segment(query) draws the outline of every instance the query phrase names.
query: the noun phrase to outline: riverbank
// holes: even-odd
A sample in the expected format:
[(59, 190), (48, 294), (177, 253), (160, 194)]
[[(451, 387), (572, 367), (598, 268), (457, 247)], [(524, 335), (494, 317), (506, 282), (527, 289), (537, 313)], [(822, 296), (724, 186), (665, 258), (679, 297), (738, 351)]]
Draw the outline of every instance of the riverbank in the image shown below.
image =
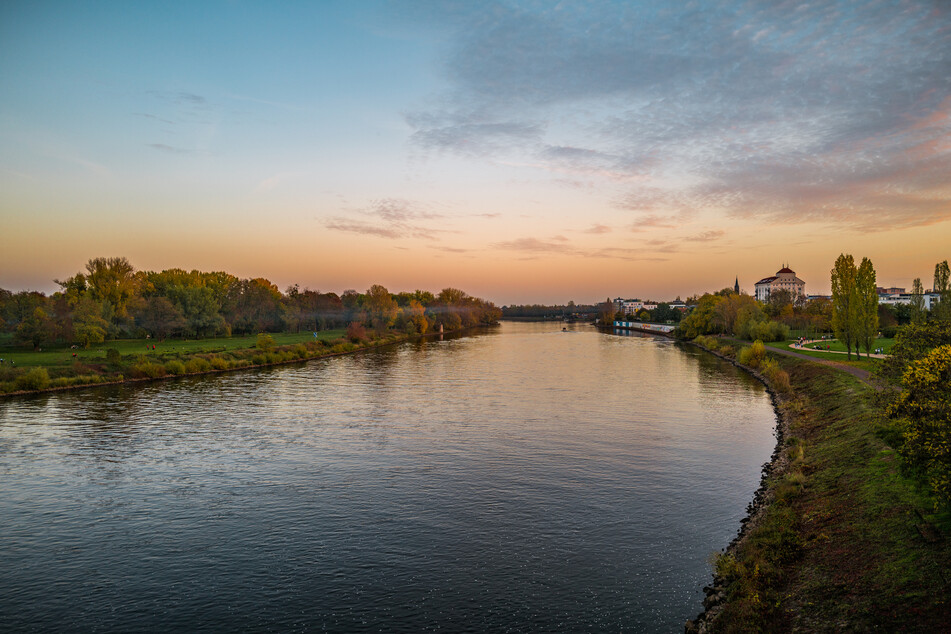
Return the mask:
[(946, 628), (951, 604), (951, 548), (948, 537), (951, 525), (948, 511), (934, 513), (934, 500), (914, 480), (902, 474), (895, 451), (885, 442), (873, 401), (875, 389), (853, 376), (830, 366), (795, 357), (772, 355), (772, 364), (784, 373), (789, 387), (775, 369), (767, 373), (736, 362), (738, 350), (712, 339), (700, 346), (746, 370), (765, 383), (773, 395), (779, 419), (778, 444), (736, 539), (715, 560), (714, 583), (706, 589), (705, 611), (686, 625), (687, 632), (872, 630), (937, 631)]
[(432, 332), (421, 335), (389, 332), (383, 335), (371, 335), (363, 340), (353, 341), (343, 338), (344, 331), (325, 331), (313, 340), (283, 345), (274, 345), (266, 340), (259, 344), (243, 347), (221, 345), (225, 340), (209, 340), (206, 347), (191, 350), (189, 346), (178, 346), (175, 340), (147, 345), (146, 353), (128, 353), (123, 355), (115, 348), (103, 347), (102, 355), (90, 359), (87, 354), (75, 360), (69, 368), (72, 376), (55, 376), (57, 368), (47, 365), (36, 365), (18, 369), (20, 373), (14, 380), (0, 381), (0, 398), (122, 384), (154, 381), (186, 376), (196, 376), (283, 365), (348, 354), (423, 338), (463, 334), (481, 326), (446, 332)]

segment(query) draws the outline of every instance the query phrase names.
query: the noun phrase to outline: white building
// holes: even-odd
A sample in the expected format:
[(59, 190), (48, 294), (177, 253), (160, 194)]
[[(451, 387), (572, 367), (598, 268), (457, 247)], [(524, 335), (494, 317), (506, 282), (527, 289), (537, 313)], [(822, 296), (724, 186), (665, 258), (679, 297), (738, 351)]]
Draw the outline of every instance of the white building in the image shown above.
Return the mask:
[(764, 302), (768, 301), (771, 293), (782, 290), (788, 291), (794, 300), (799, 296), (805, 296), (804, 289), (805, 285), (804, 281), (797, 277), (794, 271), (787, 267), (783, 267), (773, 276), (762, 279), (755, 284), (755, 298), (759, 301)]
[(619, 297), (612, 301), (614, 302), (616, 312), (622, 312), (625, 314), (635, 314), (642, 309), (653, 310), (657, 308), (657, 304), (652, 302), (639, 300), (640, 299), (623, 299)]
[[(885, 294), (879, 294), (879, 303), (891, 305), (906, 304), (911, 304), (913, 300), (913, 295), (909, 293), (887, 293)], [(924, 293), (922, 296), (924, 300), (924, 308), (929, 311), (934, 305), (940, 301), (940, 294), (936, 293)]]

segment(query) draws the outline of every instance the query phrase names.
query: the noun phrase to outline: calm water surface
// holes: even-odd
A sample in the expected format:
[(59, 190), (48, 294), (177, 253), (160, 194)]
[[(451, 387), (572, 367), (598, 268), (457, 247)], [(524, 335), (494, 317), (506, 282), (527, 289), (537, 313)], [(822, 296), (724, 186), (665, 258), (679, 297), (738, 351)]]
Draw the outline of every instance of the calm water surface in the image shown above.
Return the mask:
[(701, 609), (702, 586), (710, 581), (709, 557), (733, 538), (773, 446), (774, 412), (762, 385), (711, 356), (658, 338), (601, 334), (587, 326), (507, 323), (483, 335), (414, 344), (274, 369), (0, 401), (0, 631), (27, 629), (104, 631), (261, 629), (353, 631), (677, 631)]

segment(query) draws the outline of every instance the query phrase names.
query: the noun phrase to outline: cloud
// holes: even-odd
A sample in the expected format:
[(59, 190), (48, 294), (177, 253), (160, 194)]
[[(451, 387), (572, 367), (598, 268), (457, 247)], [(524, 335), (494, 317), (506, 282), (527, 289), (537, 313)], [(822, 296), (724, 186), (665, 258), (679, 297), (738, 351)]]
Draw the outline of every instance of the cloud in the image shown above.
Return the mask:
[(174, 154), (187, 154), (192, 152), (184, 148), (177, 147), (159, 143), (146, 144), (152, 148), (158, 150), (162, 152)]
[(429, 240), (437, 240), (437, 234), (454, 232), (453, 231), (436, 227), (425, 222), (443, 219), (444, 215), (428, 211), (418, 203), (398, 198), (386, 198), (372, 201), (369, 206), (356, 212), (359, 216), (372, 218), (372, 221), (356, 218), (336, 217), (328, 219), (325, 223), (325, 227), (332, 230), (375, 236), (391, 239), (410, 238)]
[(696, 235), (683, 238), (685, 241), (698, 242), (708, 242), (715, 241), (722, 237), (726, 232), (722, 230), (709, 230)]
[[(837, 4), (833, 3), (749, 3), (726, 0), (701, 7), (676, 3), (631, 4), (603, 2), (518, 5), (491, 3), (434, 10), (426, 22), (447, 32), (444, 73), (449, 83), (437, 109), (407, 115), (418, 147), (502, 161), (502, 153), (532, 157), (534, 166), (557, 174), (557, 182), (592, 189), (636, 179), (658, 185), (654, 190), (632, 189), (617, 208), (649, 216), (635, 221), (637, 228), (674, 228), (675, 222), (652, 225), (649, 218), (704, 209), (765, 223), (810, 222), (843, 226), (856, 230), (923, 225), (948, 220), (947, 158), (951, 151), (951, 8), (934, 2)], [(603, 194), (617, 200), (617, 188)]]
[(492, 245), (494, 247), (498, 249), (527, 252), (532, 253), (567, 253), (572, 252), (572, 249), (561, 241), (545, 241), (534, 238), (528, 237), (526, 238), (519, 238), (514, 240), (498, 242)]
[(584, 233), (591, 234), (601, 234), (610, 233), (613, 229), (609, 226), (601, 224), (594, 224), (589, 228), (583, 231)]

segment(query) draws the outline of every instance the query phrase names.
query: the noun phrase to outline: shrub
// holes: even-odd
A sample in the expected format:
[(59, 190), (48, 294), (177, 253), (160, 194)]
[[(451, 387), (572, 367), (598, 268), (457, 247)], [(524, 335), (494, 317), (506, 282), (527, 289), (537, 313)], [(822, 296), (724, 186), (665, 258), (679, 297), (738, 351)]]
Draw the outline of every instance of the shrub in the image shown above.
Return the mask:
[(16, 385), (18, 389), (25, 390), (42, 390), (47, 388), (50, 383), (50, 378), (46, 369), (42, 367), (35, 367), (16, 378)]
[(196, 373), (205, 372), (211, 369), (211, 364), (205, 359), (198, 357), (189, 360), (185, 364), (186, 371), (190, 373)]
[(262, 365), (267, 363), (267, 359), (266, 355), (262, 354), (257, 354), (252, 356), (250, 362), (255, 365)]
[(768, 359), (763, 362), (761, 370), (762, 374), (766, 377), (772, 387), (778, 391), (785, 393), (789, 391), (790, 387), (790, 382), (788, 373), (780, 368), (774, 360)]
[(269, 334), (263, 333), (259, 333), (257, 337), (257, 341), (256, 345), (258, 349), (266, 352), (272, 348), (274, 344), (274, 340)]
[(186, 371), (185, 365), (180, 361), (176, 360), (171, 360), (164, 364), (165, 369), (167, 373), (174, 375), (180, 375), (185, 373)]
[(348, 326), (346, 331), (347, 339), (354, 343), (359, 343), (367, 339), (366, 331), (363, 325), (358, 322), (351, 322)]
[(725, 345), (720, 348), (719, 352), (723, 355), (731, 358), (735, 358), (736, 352), (733, 346)]
[(750, 346), (742, 348), (737, 356), (737, 360), (742, 364), (754, 368), (758, 368), (765, 358), (766, 354), (765, 347), (761, 341), (757, 340)]
[(216, 356), (211, 359), (210, 363), (212, 368), (216, 370), (223, 370), (229, 368), (229, 363), (226, 359)]
[(121, 355), (118, 350), (113, 348), (106, 349), (106, 356), (107, 362), (114, 365), (118, 365), (121, 360)]
[(134, 377), (139, 378), (159, 378), (165, 376), (166, 372), (165, 366), (149, 362), (136, 364), (132, 372)]
[(716, 351), (719, 347), (719, 342), (715, 337), (703, 335), (701, 335), (692, 340), (697, 344), (709, 350)]

